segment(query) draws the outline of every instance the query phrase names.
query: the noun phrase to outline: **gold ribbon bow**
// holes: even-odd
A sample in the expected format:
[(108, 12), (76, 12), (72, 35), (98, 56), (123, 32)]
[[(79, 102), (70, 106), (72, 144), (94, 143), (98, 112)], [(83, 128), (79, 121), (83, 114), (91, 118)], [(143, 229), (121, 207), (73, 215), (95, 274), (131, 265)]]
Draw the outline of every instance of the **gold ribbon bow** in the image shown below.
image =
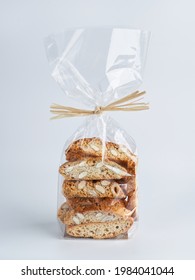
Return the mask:
[(127, 96), (109, 104), (106, 106), (96, 107), (95, 110), (91, 110), (79, 109), (77, 108), (64, 106), (56, 104), (52, 104), (50, 108), (50, 112), (56, 115), (50, 119), (57, 119), (69, 117), (84, 116), (96, 114), (99, 114), (106, 111), (136, 111), (145, 110), (149, 109), (149, 104), (147, 103), (141, 102), (137, 102), (143, 99), (143, 95), (147, 92), (143, 91), (144, 92), (135, 91)]

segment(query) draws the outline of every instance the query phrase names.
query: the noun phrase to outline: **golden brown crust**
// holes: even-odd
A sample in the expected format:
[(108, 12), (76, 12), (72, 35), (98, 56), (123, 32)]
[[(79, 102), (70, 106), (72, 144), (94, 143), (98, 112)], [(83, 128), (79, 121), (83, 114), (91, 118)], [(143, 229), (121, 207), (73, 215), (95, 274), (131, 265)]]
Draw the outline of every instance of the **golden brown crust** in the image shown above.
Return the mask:
[(91, 210), (106, 211), (116, 211), (120, 208), (121, 208), (125, 207), (126, 203), (125, 199), (121, 199), (103, 198), (70, 198), (72, 199), (67, 199), (67, 203), (70, 208), (74, 208), (76, 212), (77, 211), (82, 212), (87, 210), (87, 211)]

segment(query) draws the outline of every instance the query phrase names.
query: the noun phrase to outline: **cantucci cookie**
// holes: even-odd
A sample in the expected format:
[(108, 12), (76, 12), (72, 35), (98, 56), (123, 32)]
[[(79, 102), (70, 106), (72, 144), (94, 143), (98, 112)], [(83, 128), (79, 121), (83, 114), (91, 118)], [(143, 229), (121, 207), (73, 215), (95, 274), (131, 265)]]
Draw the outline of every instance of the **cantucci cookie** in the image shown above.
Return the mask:
[(89, 181), (84, 180), (78, 181), (70, 181), (64, 180), (63, 186), (62, 187), (64, 196), (68, 198), (75, 197), (97, 197), (101, 198), (105, 197), (112, 198), (125, 198), (126, 196), (125, 192), (123, 190), (120, 186), (120, 184), (114, 181), (107, 180)]
[(92, 223), (77, 225), (72, 226), (68, 225), (66, 226), (66, 230), (67, 234), (68, 234), (75, 237), (80, 237), (89, 238), (100, 239), (113, 238), (123, 233), (124, 233), (132, 226), (133, 222), (133, 218), (130, 217), (129, 219), (123, 220), (124, 219), (111, 222), (96, 223)]
[(103, 162), (101, 158), (86, 158), (84, 159), (72, 162), (67, 162), (60, 166), (59, 171), (60, 174), (67, 180), (92, 180), (111, 179), (121, 179), (121, 178), (130, 176), (125, 168), (114, 162), (107, 160)]
[(102, 140), (99, 138), (94, 138), (96, 137), (92, 138), (88, 138), (80, 139), (75, 141), (71, 144), (69, 146), (66, 150), (65, 152), (66, 156), (66, 159), (72, 161), (77, 160), (83, 158), (87, 156), (92, 157), (102, 157), (109, 160), (114, 161), (124, 166), (124, 167), (128, 167), (128, 170), (132, 175), (136, 173), (136, 171), (137, 157), (128, 150), (126, 146), (110, 142), (105, 142), (105, 144), (102, 144)]
[[(124, 202), (119, 200), (114, 203), (109, 199), (89, 200), (81, 200), (81, 203), (79, 203), (79, 199), (71, 201), (64, 203), (59, 210), (58, 214), (59, 218), (64, 224), (71, 225), (75, 225), (87, 223), (106, 222), (114, 221), (122, 219), (127, 219), (132, 216), (132, 212), (125, 208)], [(76, 201), (79, 204), (75, 204)]]
[(64, 224), (64, 219), (66, 214), (69, 210), (70, 209), (74, 209), (74, 212), (77, 213), (93, 210), (91, 211), (104, 211), (106, 208), (106, 211), (118, 211), (118, 209), (124, 209), (126, 205), (126, 200), (124, 199), (118, 199), (104, 198), (98, 199), (100, 198), (71, 198), (66, 200), (66, 202), (62, 204), (58, 211), (58, 217)]

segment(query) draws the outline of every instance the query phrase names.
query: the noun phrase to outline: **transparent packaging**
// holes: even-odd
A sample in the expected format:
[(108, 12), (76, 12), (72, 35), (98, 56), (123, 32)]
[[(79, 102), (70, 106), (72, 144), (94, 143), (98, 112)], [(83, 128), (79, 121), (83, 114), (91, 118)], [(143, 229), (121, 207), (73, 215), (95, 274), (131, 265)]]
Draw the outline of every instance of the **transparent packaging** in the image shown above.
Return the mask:
[[(89, 238), (102, 239), (113, 238), (122, 239), (132, 235), (138, 221), (137, 188), (137, 155), (135, 141), (107, 114), (93, 114), (86, 117), (83, 124), (65, 143), (59, 169), (58, 202), (58, 218), (62, 234), (66, 238)], [(142, 81), (144, 64), (146, 55), (149, 36), (148, 32), (126, 28), (80, 28), (67, 30), (63, 33), (49, 36), (45, 41), (46, 51), (52, 70), (52, 75), (66, 95), (82, 102), (85, 109), (95, 110), (95, 108), (105, 106), (117, 100), (138, 89)]]

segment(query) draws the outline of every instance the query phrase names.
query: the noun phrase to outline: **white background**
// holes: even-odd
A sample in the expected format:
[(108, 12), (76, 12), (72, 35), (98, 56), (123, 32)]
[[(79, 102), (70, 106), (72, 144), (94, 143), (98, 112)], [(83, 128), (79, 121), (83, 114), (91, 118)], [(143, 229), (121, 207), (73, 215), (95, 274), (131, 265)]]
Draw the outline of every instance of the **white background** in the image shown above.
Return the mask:
[[(182, 279), (194, 280), (195, 273), (194, 268), (195, 261), (193, 260), (119, 260), (79, 260), (30, 260), (0, 260), (1, 269), (0, 272), (1, 279), (7, 280), (14, 279), (20, 280), (27, 279), (32, 279), (31, 273), (36, 276), (36, 280), (44, 279), (43, 272), (43, 266), (46, 275), (46, 269), (50, 275), (46, 276), (48, 280), (52, 280), (59, 279), (60, 276), (54, 270), (53, 277), (51, 270), (56, 269), (60, 272), (62, 267), (64, 268), (64, 272), (66, 271), (67, 275), (61, 276), (69, 279), (75, 279), (84, 280), (89, 277), (90, 273), (92, 279), (97, 280), (102, 279), (110, 280), (117, 279), (130, 280), (135, 280), (144, 278), (146, 280), (165, 280), (169, 279), (174, 280), (184, 280)], [(75, 276), (76, 270), (77, 272), (76, 266), (78, 266), (81, 275)], [(132, 267), (127, 271), (124, 274), (124, 268)], [(136, 267), (138, 272), (136, 276), (136, 268), (133, 273), (130, 272)], [(164, 269), (166, 266), (169, 273), (166, 274)], [(96, 269), (104, 269), (105, 274), (101, 271)], [(161, 274), (161, 267), (165, 272)], [(27, 274), (25, 276), (20, 274), (23, 272)], [(145, 272), (143, 275), (143, 268), (145, 268)], [(71, 270), (73, 275), (69, 275)], [(148, 270), (151, 274), (147, 275)], [(121, 272), (120, 267), (123, 267)], [(10, 265), (12, 269), (10, 271)], [(173, 266), (173, 270), (169, 270), (172, 268)]]
[[(194, 14), (195, 6), (194, 1), (166, 0), (162, 1), (148, 0), (73, 0), (69, 1), (61, 0), (6, 1), (0, 0), (0, 97), (1, 127), (0, 150), (1, 159), (0, 204), (0, 259), (195, 259), (195, 221), (194, 154), (195, 130), (194, 126), (195, 86), (194, 82), (195, 56), (195, 18)], [(49, 107), (52, 102), (73, 104), (65, 96), (51, 77), (43, 45), (43, 38), (53, 32), (63, 31), (67, 27), (113, 25), (129, 25), (133, 28), (149, 29), (152, 33), (145, 71), (144, 83), (142, 88), (147, 90), (151, 106), (150, 111), (146, 112), (112, 114), (137, 142), (140, 157), (139, 166), (139, 186), (140, 224), (138, 233), (134, 239), (125, 241), (63, 240), (59, 239), (56, 219), (57, 181), (57, 172), (62, 148), (67, 137), (72, 134), (83, 121), (83, 118), (67, 119), (50, 123)]]

